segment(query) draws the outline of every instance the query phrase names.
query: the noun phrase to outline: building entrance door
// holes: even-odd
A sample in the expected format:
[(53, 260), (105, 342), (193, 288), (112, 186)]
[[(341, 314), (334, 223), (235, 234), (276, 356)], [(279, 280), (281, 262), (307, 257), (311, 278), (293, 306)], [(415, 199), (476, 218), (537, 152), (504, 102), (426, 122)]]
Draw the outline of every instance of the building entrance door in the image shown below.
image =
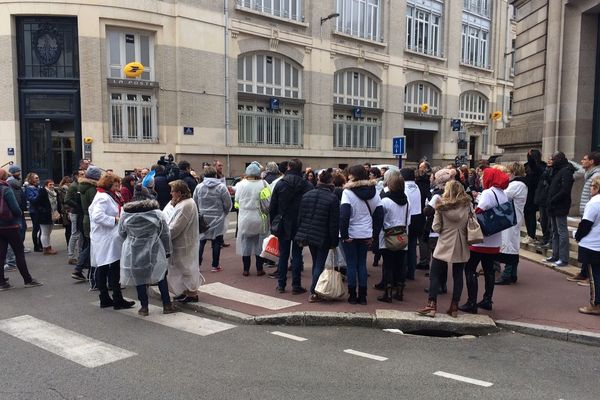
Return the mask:
[(76, 167), (75, 124), (73, 119), (58, 120), (42, 119), (28, 119), (26, 124), (27, 130), (26, 135), (28, 139), (28, 143), (27, 172), (34, 172), (38, 174), (41, 179), (52, 179), (58, 183), (64, 176), (72, 174)]

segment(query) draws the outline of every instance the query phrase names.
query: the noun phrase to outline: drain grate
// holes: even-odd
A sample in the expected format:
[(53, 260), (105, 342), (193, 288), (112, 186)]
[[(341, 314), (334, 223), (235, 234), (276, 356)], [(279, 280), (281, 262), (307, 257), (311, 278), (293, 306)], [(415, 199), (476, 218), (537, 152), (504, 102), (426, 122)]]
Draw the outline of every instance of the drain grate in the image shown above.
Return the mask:
[(427, 329), (420, 329), (422, 330), (407, 331), (403, 332), (406, 334), (431, 337), (447, 338), (460, 337), (464, 336), (464, 334), (453, 332), (441, 330)]

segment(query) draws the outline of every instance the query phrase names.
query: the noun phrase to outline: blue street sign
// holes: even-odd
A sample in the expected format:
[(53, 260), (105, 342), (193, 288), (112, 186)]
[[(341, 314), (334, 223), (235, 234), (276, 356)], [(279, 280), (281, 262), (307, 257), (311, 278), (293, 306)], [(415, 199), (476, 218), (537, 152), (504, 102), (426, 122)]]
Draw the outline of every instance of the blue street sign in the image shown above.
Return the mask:
[(403, 136), (396, 136), (398, 137), (393, 137), (393, 145), (392, 143), (393, 151), (393, 155), (397, 156), (400, 155), (404, 155), (405, 153), (405, 139), (407, 139)]

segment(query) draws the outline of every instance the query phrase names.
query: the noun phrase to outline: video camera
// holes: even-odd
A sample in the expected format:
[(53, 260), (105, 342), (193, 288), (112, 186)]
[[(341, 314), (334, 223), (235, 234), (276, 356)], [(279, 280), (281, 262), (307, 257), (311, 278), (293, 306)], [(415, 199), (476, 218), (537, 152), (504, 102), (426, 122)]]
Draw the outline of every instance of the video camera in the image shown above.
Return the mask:
[(172, 154), (168, 154), (160, 157), (156, 164), (164, 166), (165, 170), (165, 174), (168, 181), (172, 181), (178, 179), (179, 175), (179, 169), (178, 164), (174, 162), (174, 158)]

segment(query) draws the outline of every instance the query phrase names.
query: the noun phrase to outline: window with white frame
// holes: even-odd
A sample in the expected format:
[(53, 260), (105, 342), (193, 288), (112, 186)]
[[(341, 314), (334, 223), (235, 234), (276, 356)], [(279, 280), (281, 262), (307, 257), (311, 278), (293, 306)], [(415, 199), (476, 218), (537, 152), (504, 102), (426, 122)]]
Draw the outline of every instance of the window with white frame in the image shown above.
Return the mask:
[(405, 112), (414, 113), (422, 113), (421, 109), (421, 105), (426, 104), (428, 105), (428, 110), (423, 114), (432, 115), (440, 115), (440, 100), (441, 94), (439, 89), (429, 83), (423, 82), (409, 82), (405, 88), (405, 104), (404, 106)]
[(464, 10), (484, 17), (489, 17), (491, 12), (491, 6), (492, 0), (464, 0)]
[(351, 113), (347, 112), (334, 111), (333, 124), (333, 147), (339, 149), (364, 150), (376, 151), (380, 150), (381, 134), (382, 129), (381, 124), (381, 119), (379, 116), (369, 115), (359, 118), (354, 118)]
[(489, 62), (489, 31), (488, 31), (481, 27), (474, 26), (463, 24), (462, 29), (462, 43), (461, 63), (487, 69), (491, 68)]
[(460, 112), (460, 118), (469, 121), (483, 122), (487, 120), (487, 114), (488, 102), (487, 98), (480, 93), (475, 91), (468, 91), (461, 94), (459, 102)]
[(336, 31), (353, 36), (374, 41), (384, 41), (381, 32), (382, 21), (381, 16), (382, 9), (381, 0), (337, 0), (337, 11), (340, 15), (336, 21)]
[(294, 98), (301, 98), (301, 82), (302, 78), (300, 68), (291, 62), (282, 58), (273, 55), (263, 54), (249, 54), (238, 57), (238, 92), (242, 92), (279, 97)]
[(443, 2), (436, 0), (427, 0), (418, 6), (412, 1), (407, 2), (406, 21), (407, 19), (406, 45), (407, 49), (426, 54), (442, 57), (442, 28)]
[(151, 93), (139, 92), (125, 90), (121, 91), (112, 91), (110, 94), (110, 127), (111, 141), (116, 142), (146, 142), (153, 143), (158, 141), (157, 132), (157, 108), (155, 96)]
[(379, 108), (379, 97), (380, 91), (378, 82), (371, 76), (361, 72), (350, 70), (346, 70), (334, 73), (333, 104), (342, 104), (373, 108)]
[(246, 9), (262, 13), (276, 17), (285, 19), (289, 19), (293, 21), (304, 22), (304, 17), (302, 11), (302, 0), (236, 0), (237, 6), (242, 9)]
[(301, 107), (291, 107), (285, 106), (278, 110), (269, 110), (266, 105), (258, 104), (240, 103), (238, 106), (238, 143), (244, 145), (302, 147), (303, 143), (303, 116)]
[(154, 81), (154, 37), (151, 33), (129, 30), (112, 28), (107, 30), (108, 64), (108, 78), (126, 78), (122, 68), (129, 63), (136, 61), (141, 63), (144, 67), (144, 71), (141, 76), (135, 79), (147, 80)]

